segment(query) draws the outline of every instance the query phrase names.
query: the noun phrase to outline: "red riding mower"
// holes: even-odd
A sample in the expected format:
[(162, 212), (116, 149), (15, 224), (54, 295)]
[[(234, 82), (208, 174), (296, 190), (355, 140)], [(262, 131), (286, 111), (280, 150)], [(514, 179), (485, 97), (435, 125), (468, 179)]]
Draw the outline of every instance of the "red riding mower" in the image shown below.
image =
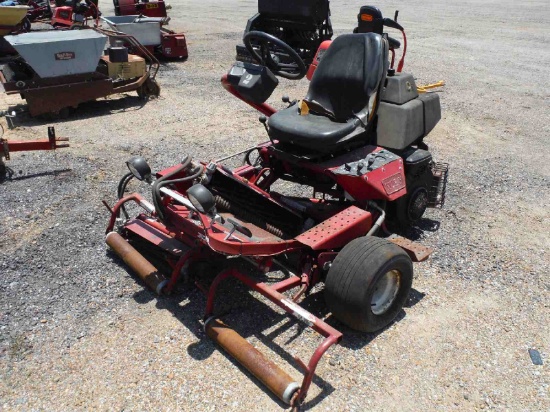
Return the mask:
[(55, 28), (65, 27), (69, 27), (72, 29), (79, 29), (87, 25), (87, 21), (90, 19), (97, 21), (101, 13), (98, 8), (98, 0), (73, 0), (70, 6), (69, 5), (57, 6), (51, 12), (52, 16), (50, 24)]
[(50, 0), (43, 1), (37, 0), (38, 1), (29, 0), (27, 4), (29, 8), (27, 15), (28, 20), (32, 23), (45, 18), (51, 18), (52, 9), (50, 4)]
[[(432, 251), (403, 237), (389, 234), (387, 227), (402, 229), (420, 219), (428, 206), (443, 206), (448, 166), (434, 162), (423, 140), (441, 118), (439, 96), (434, 93), (418, 94), (413, 76), (390, 69), (389, 41), (381, 26), (372, 32), (340, 35), (331, 44), (314, 72), (307, 95), (299, 102), (283, 99), (289, 106), (279, 112), (265, 103), (279, 82), (275, 76), (298, 79), (306, 75), (306, 66), (298, 54), (280, 39), (262, 32), (247, 32), (243, 41), (259, 64), (237, 62), (221, 80), (227, 91), (259, 110), (270, 141), (244, 151), (245, 164), (232, 170), (220, 163), (238, 154), (208, 162), (196, 162), (185, 154), (181, 163), (153, 175), (144, 158), (135, 157), (126, 162), (130, 172), (121, 179), (118, 189), (118, 201), (112, 210), (105, 241), (149, 287), (161, 295), (173, 292), (179, 279), (194, 283), (208, 295), (204, 324), (206, 334), (236, 359), (285, 403), (298, 407), (304, 402), (319, 360), (330, 347), (342, 339), (342, 333), (298, 304), (299, 299), (323, 281), (326, 304), (335, 319), (350, 328), (369, 333), (388, 326), (402, 309), (411, 288), (414, 262), (425, 260)], [(295, 359), (305, 376), (299, 381), (287, 374), (217, 317), (213, 305), (220, 283), (229, 278), (237, 279), (324, 337), (307, 364)], [(127, 184), (134, 178), (152, 184), (152, 203), (137, 193), (125, 195)], [(215, 260), (223, 262), (225, 269), (210, 282), (194, 265)], [(292, 67), (274, 60), (268, 50), (273, 44), (293, 59)], [(240, 269), (235, 262), (245, 260), (258, 270), (257, 277)], [(133, 203), (144, 212), (130, 219), (126, 208)], [(270, 278), (265, 274), (279, 269), (287, 275), (283, 280)], [(296, 183), (290, 195), (278, 189)], [(313, 194), (298, 195), (307, 186)], [(295, 288), (295, 294), (283, 294)]]
[(113, 0), (114, 10), (116, 16), (135, 15), (141, 15), (149, 17), (167, 17), (167, 10), (172, 7), (162, 0), (156, 0), (152, 1), (148, 0)]

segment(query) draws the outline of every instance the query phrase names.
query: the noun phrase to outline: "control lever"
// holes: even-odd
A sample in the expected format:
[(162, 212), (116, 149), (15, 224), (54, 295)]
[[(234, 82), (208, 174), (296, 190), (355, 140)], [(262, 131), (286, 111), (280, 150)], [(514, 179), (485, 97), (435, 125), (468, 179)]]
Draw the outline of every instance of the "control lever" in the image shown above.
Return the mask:
[(267, 117), (265, 115), (261, 115), (259, 118), (260, 123), (262, 123), (263, 124), (266, 131), (267, 132), (269, 133), (269, 130), (267, 124)]
[(282, 99), (283, 103), (287, 103), (288, 105), (289, 108), (297, 103), (297, 100), (293, 100), (291, 103), (289, 96), (285, 95), (281, 97), (283, 98)]
[(399, 24), (395, 21), (389, 18), (384, 18), (383, 21), (383, 25), (387, 27), (394, 28), (401, 31), (404, 31), (404, 28)]
[(252, 233), (250, 230), (234, 220), (228, 217), (227, 222), (231, 223), (233, 226), (232, 230), (229, 233), (226, 238), (227, 239), (232, 235), (234, 231), (237, 231), (250, 238), (252, 237)]

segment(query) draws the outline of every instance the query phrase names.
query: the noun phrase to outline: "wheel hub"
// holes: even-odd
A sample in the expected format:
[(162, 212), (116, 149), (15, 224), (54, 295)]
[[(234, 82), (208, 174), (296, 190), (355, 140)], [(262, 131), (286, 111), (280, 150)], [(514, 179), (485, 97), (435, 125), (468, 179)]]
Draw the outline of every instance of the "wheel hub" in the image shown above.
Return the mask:
[(375, 286), (373, 295), (371, 299), (371, 310), (376, 315), (381, 315), (389, 309), (395, 300), (400, 287), (401, 275), (399, 271), (395, 270), (391, 270), (383, 275), (377, 282)]

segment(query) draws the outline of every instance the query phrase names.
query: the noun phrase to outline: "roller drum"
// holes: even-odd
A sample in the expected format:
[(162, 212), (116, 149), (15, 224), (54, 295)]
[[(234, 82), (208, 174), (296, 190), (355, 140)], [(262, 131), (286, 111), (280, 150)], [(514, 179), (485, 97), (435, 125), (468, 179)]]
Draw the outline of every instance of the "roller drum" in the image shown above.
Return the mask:
[(168, 279), (162, 274), (140, 253), (133, 247), (121, 236), (115, 232), (110, 232), (106, 237), (106, 242), (129, 267), (145, 282), (147, 286), (160, 295), (164, 287), (168, 283)]
[(267, 387), (271, 391), (285, 403), (290, 404), (293, 396), (300, 386), (296, 381), (274, 363), (268, 359), (235, 331), (218, 319), (210, 318), (205, 325), (205, 331), (207, 335), (233, 357)]

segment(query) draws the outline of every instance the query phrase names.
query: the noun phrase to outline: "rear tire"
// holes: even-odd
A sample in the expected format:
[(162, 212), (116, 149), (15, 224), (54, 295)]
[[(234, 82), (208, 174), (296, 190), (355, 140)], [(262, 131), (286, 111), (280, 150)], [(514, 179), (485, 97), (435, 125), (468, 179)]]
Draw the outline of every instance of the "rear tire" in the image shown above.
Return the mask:
[(325, 299), (328, 307), (336, 319), (353, 329), (365, 332), (372, 332), (382, 329), (391, 323), (402, 309), (412, 285), (413, 273), (412, 261), (405, 251), (396, 245), (384, 239), (368, 236), (355, 239), (344, 247), (338, 254), (332, 264), (325, 282)]

